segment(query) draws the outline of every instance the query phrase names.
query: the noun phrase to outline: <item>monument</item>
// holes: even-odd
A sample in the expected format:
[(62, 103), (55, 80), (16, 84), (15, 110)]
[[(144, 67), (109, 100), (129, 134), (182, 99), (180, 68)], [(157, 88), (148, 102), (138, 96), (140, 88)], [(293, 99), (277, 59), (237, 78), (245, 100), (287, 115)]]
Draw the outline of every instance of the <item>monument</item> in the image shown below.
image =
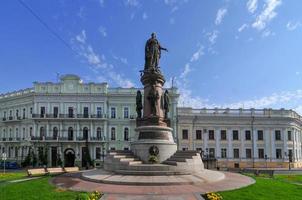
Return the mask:
[(129, 185), (174, 185), (203, 184), (206, 188), (209, 183), (219, 182), (225, 179), (224, 173), (205, 169), (204, 168), (199, 152), (195, 151), (181, 151), (177, 150), (177, 146), (173, 139), (172, 134), (173, 129), (170, 127), (169, 112), (169, 106), (170, 102), (168, 90), (163, 89), (165, 79), (160, 69), (160, 64), (161, 50), (167, 50), (161, 46), (154, 33), (152, 33), (151, 38), (147, 40), (145, 50), (145, 65), (141, 73), (140, 79), (144, 87), (143, 91), (137, 91), (136, 100), (136, 109), (137, 113), (136, 126), (137, 137), (131, 144), (131, 150), (111, 150), (107, 153), (104, 165), (104, 169), (99, 169), (83, 172), (81, 177), (85, 180), (110, 184)]
[(165, 79), (160, 69), (161, 50), (168, 50), (162, 47), (156, 37), (155, 33), (151, 33), (151, 38), (147, 40), (145, 47), (145, 63), (144, 68), (141, 72), (140, 80), (144, 87), (143, 92), (138, 89), (136, 97), (136, 113), (137, 111), (136, 128), (137, 136), (131, 143), (131, 150), (123, 151), (110, 151), (106, 157), (104, 165), (104, 169), (110, 171), (120, 174), (160, 175), (177, 174), (188, 174), (202, 171), (204, 168), (199, 152), (195, 151), (177, 151), (177, 145), (174, 141), (172, 132), (173, 130), (170, 126), (170, 120), (168, 117), (170, 100), (168, 90), (163, 89)]
[[(162, 47), (156, 37), (155, 33), (152, 33), (151, 38), (147, 40), (145, 47), (145, 61), (144, 70), (141, 71), (141, 81), (144, 87), (144, 94), (143, 107), (142, 104), (142, 96), (140, 91), (137, 92), (136, 102), (137, 118), (136, 123), (137, 127), (138, 137), (136, 141), (132, 142), (131, 149), (135, 155), (136, 155), (145, 163), (150, 163), (150, 159), (155, 158), (157, 162), (161, 163), (171, 157), (177, 150), (177, 146), (173, 139), (172, 130), (169, 126), (171, 121), (168, 119), (169, 105), (169, 97), (168, 90), (164, 91), (163, 90), (165, 79), (160, 69), (159, 63), (161, 55), (161, 50), (167, 51), (167, 49)], [(149, 152), (157, 152), (155, 154)], [(142, 108), (144, 112), (141, 112)]]

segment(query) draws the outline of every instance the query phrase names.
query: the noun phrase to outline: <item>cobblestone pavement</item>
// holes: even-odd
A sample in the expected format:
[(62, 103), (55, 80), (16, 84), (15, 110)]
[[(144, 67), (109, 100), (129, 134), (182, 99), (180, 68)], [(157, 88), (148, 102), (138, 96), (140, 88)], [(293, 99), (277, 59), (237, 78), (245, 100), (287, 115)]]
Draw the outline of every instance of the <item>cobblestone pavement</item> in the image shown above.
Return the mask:
[(71, 190), (80, 191), (100, 191), (106, 194), (102, 199), (111, 200), (122, 200), (120, 199), (133, 200), (156, 200), (167, 200), (171, 199), (176, 200), (190, 200), (201, 199), (198, 194), (208, 192), (230, 190), (239, 188), (247, 186), (254, 183), (254, 179), (238, 174), (234, 173), (224, 172), (225, 176), (225, 179), (221, 181), (209, 183), (203, 183), (196, 185), (187, 184), (181, 185), (152, 186), (145, 186), (123, 185), (106, 184), (87, 181), (81, 179), (79, 174), (75, 174), (71, 175), (69, 174), (58, 176), (52, 179), (52, 183), (60, 187), (66, 188)]

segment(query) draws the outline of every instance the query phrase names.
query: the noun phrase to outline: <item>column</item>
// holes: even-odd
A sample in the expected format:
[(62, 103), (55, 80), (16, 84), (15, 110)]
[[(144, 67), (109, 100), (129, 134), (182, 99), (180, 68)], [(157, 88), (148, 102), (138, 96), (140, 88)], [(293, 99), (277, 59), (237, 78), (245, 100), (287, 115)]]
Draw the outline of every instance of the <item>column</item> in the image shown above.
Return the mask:
[(268, 156), (266, 157), (272, 158), (271, 152), (270, 139), (270, 130), (266, 128), (264, 131), (264, 135), (265, 149), (265, 154)]
[(271, 160), (276, 159), (276, 155), (275, 151), (276, 153), (275, 144), (274, 130), (271, 128), (270, 129), (270, 135), (269, 133), (270, 137), (270, 141), (271, 145), (270, 144), (271, 148)]
[(78, 138), (82, 137), (80, 135), (80, 126), (79, 121), (77, 121), (76, 130), (76, 137)]
[(287, 132), (285, 128), (283, 128), (282, 131), (283, 147), (283, 152), (286, 152), (287, 156), (289, 156), (288, 151), (288, 143), (287, 145), (288, 137)]
[[(90, 135), (89, 139), (90, 141), (90, 137), (94, 137), (94, 131), (93, 127), (94, 129), (93, 124), (91, 120), (90, 125)], [(116, 130), (116, 132), (117, 132), (117, 131)]]
[(50, 137), (50, 134), (49, 131), (50, 133), (49, 128), (49, 122), (47, 121), (46, 129), (46, 133), (45, 137)]
[(203, 149), (204, 153), (207, 147), (208, 149), (208, 129), (207, 132), (201, 132), (203, 133), (202, 137), (203, 135), (202, 140), (203, 138)]
[(229, 159), (233, 159), (233, 155), (232, 140), (232, 129), (227, 129), (227, 136), (228, 144), (228, 148), (227, 152), (228, 150), (227, 157)]
[(254, 159), (258, 158), (257, 149), (257, 130), (254, 129), (252, 133), (253, 147), (253, 155)]
[(216, 150), (215, 152), (216, 156), (214, 157), (219, 158), (221, 157), (220, 153), (221, 155), (220, 151), (221, 153), (220, 144), (220, 129), (216, 129), (215, 127), (214, 131), (215, 129), (215, 134), (214, 132), (215, 138), (215, 144)]
[(246, 159), (245, 153), (244, 142), (244, 137), (245, 139), (244, 134), (244, 129), (240, 128), (239, 130), (240, 144), (240, 156), (241, 160), (244, 159)]

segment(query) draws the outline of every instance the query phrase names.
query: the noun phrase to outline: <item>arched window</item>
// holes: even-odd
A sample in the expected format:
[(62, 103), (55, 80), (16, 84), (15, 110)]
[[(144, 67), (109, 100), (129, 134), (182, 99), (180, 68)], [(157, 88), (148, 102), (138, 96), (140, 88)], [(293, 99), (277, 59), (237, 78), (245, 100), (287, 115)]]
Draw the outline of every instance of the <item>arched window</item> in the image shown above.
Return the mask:
[(58, 129), (59, 128), (55, 127), (53, 129), (53, 139), (56, 140), (57, 140), (58, 134)]
[(40, 139), (42, 139), (45, 134), (45, 132), (44, 127), (40, 127)]
[(97, 139), (100, 140), (102, 136), (101, 134), (102, 132), (100, 127), (98, 127), (97, 130)]
[(83, 138), (84, 140), (88, 140), (88, 128), (86, 127), (84, 127), (83, 132)]
[(73, 129), (74, 128), (70, 127), (68, 129), (68, 140), (73, 140)]
[(129, 140), (129, 129), (130, 128), (126, 127), (124, 129), (124, 140), (127, 141)]
[(116, 132), (115, 128), (113, 126), (111, 129), (111, 140), (115, 140), (116, 138), (115, 132)]

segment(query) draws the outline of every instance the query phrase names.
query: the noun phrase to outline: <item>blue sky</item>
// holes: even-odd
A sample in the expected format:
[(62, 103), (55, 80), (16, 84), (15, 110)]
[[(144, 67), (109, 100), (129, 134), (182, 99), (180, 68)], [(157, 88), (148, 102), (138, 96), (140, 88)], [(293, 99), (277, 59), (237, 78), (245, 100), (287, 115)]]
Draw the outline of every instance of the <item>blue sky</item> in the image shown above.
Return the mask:
[[(56, 81), (56, 73), (64, 74), (68, 73), (80, 75), (85, 82), (107, 82), (113, 87), (141, 87), (138, 71), (142, 69), (144, 64), (144, 46), (152, 31), (156, 32), (159, 40), (163, 46), (169, 49), (169, 53), (163, 52), (160, 66), (167, 79), (166, 86), (170, 86), (173, 79), (181, 94), (179, 102), (181, 106), (205, 107), (258, 108), (280, 108), (295, 109), (302, 114), (302, 12), (302, 1), (298, 0), (150, 0), (47, 0), (12, 0), (3, 2), (0, 8), (0, 66), (1, 70), (0, 93), (31, 87), (33, 81)], [(19, 2), (25, 2), (67, 45), (56, 37), (44, 26)]]

